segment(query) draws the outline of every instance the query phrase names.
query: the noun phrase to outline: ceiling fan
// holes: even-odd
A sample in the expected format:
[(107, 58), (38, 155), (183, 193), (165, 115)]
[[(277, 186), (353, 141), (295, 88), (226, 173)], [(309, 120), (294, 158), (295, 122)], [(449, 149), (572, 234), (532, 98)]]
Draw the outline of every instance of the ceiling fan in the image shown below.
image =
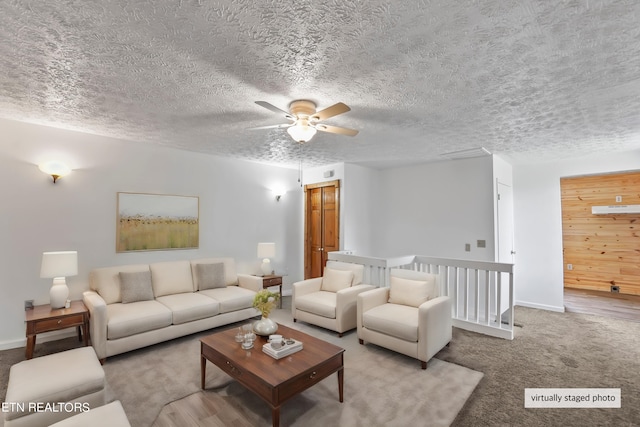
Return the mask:
[(308, 100), (294, 100), (289, 105), (289, 113), (265, 101), (256, 101), (256, 104), (274, 112), (284, 114), (285, 118), (291, 121), (290, 123), (260, 127), (254, 129), (287, 128), (287, 132), (296, 142), (303, 143), (308, 142), (315, 134), (318, 131), (350, 136), (354, 136), (358, 134), (357, 130), (323, 124), (319, 122), (351, 110), (346, 104), (340, 102), (320, 111), (316, 111), (316, 104)]

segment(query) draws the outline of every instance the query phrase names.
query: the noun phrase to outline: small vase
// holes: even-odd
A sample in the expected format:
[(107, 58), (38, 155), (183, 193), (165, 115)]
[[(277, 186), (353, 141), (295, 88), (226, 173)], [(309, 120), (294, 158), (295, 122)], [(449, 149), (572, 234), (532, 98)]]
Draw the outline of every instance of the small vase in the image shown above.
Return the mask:
[(254, 331), (257, 335), (264, 336), (268, 336), (275, 333), (278, 328), (278, 324), (274, 321), (266, 317), (262, 316), (262, 318), (254, 323), (253, 327)]

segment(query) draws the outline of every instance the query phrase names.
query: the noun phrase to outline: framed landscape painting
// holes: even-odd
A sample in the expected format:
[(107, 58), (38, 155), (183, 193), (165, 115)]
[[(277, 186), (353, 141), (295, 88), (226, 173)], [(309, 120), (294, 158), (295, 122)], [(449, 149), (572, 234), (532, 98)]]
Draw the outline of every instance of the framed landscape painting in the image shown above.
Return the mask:
[(190, 196), (164, 195), (152, 194), (117, 192), (117, 201), (116, 252), (163, 250), (178, 249), (193, 249), (199, 247), (199, 197)]

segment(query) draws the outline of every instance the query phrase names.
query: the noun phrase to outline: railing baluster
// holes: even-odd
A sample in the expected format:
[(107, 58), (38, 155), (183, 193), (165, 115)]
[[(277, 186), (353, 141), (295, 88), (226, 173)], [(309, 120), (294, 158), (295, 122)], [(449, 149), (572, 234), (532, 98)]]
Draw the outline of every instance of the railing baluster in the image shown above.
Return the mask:
[(486, 288), (485, 295), (485, 324), (489, 326), (490, 320), (490, 304), (491, 280), (491, 276), (489, 270), (486, 270), (485, 279), (485, 290)]
[(466, 268), (464, 269), (465, 275), (465, 279), (464, 283), (465, 289), (465, 294), (464, 309), (465, 320), (469, 321), (469, 270), (470, 269)]
[(501, 310), (502, 312), (502, 274), (498, 273), (496, 279), (497, 279), (496, 284), (496, 294), (498, 298), (498, 300), (496, 303), (496, 321), (498, 324), (498, 328), (502, 328)]
[(476, 268), (474, 273), (475, 279), (475, 300), (476, 304), (475, 311), (475, 316), (476, 322), (479, 322), (480, 318), (480, 288), (479, 277), (480, 271)]

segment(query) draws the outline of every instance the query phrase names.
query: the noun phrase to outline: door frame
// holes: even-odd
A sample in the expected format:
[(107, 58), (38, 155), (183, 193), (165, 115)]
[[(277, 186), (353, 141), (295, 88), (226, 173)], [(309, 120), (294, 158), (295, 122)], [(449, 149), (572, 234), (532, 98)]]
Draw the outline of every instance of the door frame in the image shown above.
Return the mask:
[[(336, 192), (336, 202), (335, 217), (338, 248), (340, 248), (340, 180), (329, 181), (309, 184), (304, 186), (304, 264), (304, 279), (310, 279), (311, 263), (311, 235), (310, 231), (311, 223), (310, 217), (311, 215), (310, 202), (311, 192), (309, 190), (326, 187), (334, 187)], [(322, 270), (326, 259), (326, 254), (323, 255)], [(320, 221), (324, 223), (324, 218)], [(324, 211), (323, 209), (322, 215), (324, 215)]]

